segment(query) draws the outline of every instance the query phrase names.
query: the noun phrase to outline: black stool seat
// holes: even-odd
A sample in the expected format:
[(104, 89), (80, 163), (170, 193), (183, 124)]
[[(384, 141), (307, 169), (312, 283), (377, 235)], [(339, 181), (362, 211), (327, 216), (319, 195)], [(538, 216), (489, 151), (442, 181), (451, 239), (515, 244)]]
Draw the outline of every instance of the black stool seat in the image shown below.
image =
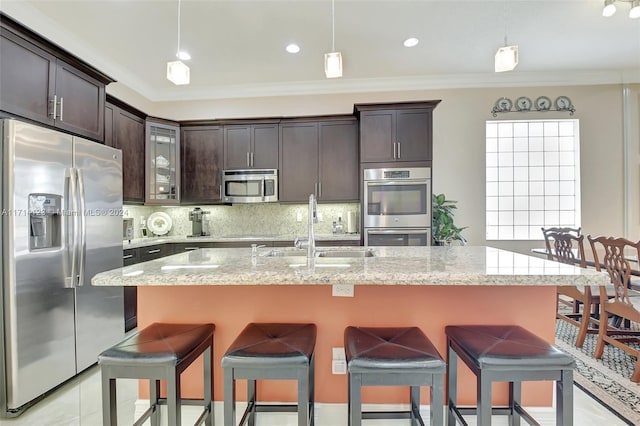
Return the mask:
[(232, 344), (222, 359), (222, 367), (250, 365), (258, 363), (262, 366), (272, 365), (281, 367), (307, 365), (314, 351), (316, 335), (316, 326), (311, 324), (261, 323), (250, 323), (241, 333)]
[[(238, 379), (248, 380), (247, 393), (247, 405), (240, 422), (241, 426), (248, 419), (248, 426), (254, 426), (257, 412), (298, 412), (298, 426), (313, 425), (314, 409), (314, 350), (317, 332), (315, 324), (276, 323), (250, 323), (236, 338), (223, 357), (221, 363), (224, 370), (224, 426), (231, 426), (235, 425), (235, 384)], [(281, 404), (277, 405), (257, 404), (256, 381), (264, 379), (298, 380), (298, 404)]]
[[(349, 395), (348, 402), (350, 426), (356, 426), (361, 424), (362, 419), (388, 419), (409, 418), (413, 424), (424, 424), (420, 412), (420, 386), (431, 386), (431, 425), (443, 425), (443, 387), (445, 368), (445, 362), (427, 336), (417, 327), (350, 327), (345, 328), (345, 348), (349, 378)], [(361, 392), (362, 386), (410, 386), (411, 410), (394, 412), (362, 411)]]
[[(521, 407), (521, 381), (556, 381), (556, 426), (573, 426), (573, 370), (576, 364), (573, 358), (524, 328), (514, 325), (464, 325), (445, 327), (448, 344), (448, 358), (447, 362), (449, 426), (455, 426), (457, 421), (466, 426), (462, 414), (477, 414), (477, 426), (490, 426), (492, 414), (504, 414), (509, 416), (509, 425), (520, 425), (520, 417), (533, 425), (539, 424)], [(461, 408), (457, 406), (457, 360), (459, 356), (477, 377), (478, 404), (477, 408)], [(502, 408), (492, 407), (491, 398), (491, 382), (509, 382), (509, 406)]]
[(155, 364), (161, 364), (176, 365), (200, 345), (213, 338), (214, 326), (210, 324), (178, 324), (154, 323), (103, 352), (98, 358), (99, 364), (122, 365), (128, 365), (132, 366), (138, 364), (146, 365)]
[(445, 328), (448, 338), (473, 360), (477, 367), (484, 369), (539, 370), (545, 368), (556, 369), (566, 367), (572, 368), (575, 363), (574, 358), (563, 352), (529, 331), (519, 326), (449, 326)]
[[(103, 425), (108, 426), (115, 426), (117, 421), (116, 398), (116, 378), (150, 379), (150, 408), (135, 422), (140, 425), (149, 417), (152, 425), (159, 425), (160, 419), (159, 405), (166, 404), (168, 409), (168, 424), (181, 426), (181, 404), (197, 404), (203, 406), (203, 411), (195, 424), (204, 423), (209, 426), (213, 426), (213, 365), (212, 361), (214, 324), (183, 324), (153, 323), (98, 355), (98, 363), (101, 367), (102, 385)], [(180, 396), (180, 374), (200, 356), (204, 355), (204, 399), (197, 401), (183, 401)], [(160, 398), (160, 380), (167, 380), (167, 398)]]

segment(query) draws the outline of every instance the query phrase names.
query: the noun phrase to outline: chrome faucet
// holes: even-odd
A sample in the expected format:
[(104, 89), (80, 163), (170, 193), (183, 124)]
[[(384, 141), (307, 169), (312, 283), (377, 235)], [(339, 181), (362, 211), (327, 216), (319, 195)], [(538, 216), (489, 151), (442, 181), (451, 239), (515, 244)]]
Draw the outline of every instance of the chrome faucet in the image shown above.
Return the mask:
[(309, 198), (308, 229), (308, 238), (307, 255), (308, 259), (314, 258), (316, 253), (315, 239), (314, 228), (314, 223), (318, 223), (317, 212), (317, 204), (316, 199), (314, 194), (310, 194)]
[(316, 253), (316, 249), (314, 229), (314, 223), (318, 223), (317, 210), (317, 204), (316, 199), (314, 194), (310, 194), (309, 199), (308, 226), (308, 239), (302, 239), (296, 238), (294, 242), (294, 246), (300, 249), (304, 248), (306, 245), (307, 251), (307, 256), (308, 260), (313, 259)]

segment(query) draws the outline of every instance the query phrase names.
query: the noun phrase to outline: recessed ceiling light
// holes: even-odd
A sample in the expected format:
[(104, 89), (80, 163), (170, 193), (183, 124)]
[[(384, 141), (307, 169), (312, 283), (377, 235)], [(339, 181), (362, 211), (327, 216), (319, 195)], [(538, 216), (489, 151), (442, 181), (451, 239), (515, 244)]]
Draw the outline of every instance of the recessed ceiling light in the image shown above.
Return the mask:
[(287, 52), (292, 53), (297, 53), (300, 51), (300, 47), (296, 44), (294, 43), (287, 45), (286, 48), (285, 48)]
[(412, 37), (407, 39), (403, 42), (403, 45), (406, 47), (412, 47), (416, 46), (419, 42), (420, 41), (416, 38)]

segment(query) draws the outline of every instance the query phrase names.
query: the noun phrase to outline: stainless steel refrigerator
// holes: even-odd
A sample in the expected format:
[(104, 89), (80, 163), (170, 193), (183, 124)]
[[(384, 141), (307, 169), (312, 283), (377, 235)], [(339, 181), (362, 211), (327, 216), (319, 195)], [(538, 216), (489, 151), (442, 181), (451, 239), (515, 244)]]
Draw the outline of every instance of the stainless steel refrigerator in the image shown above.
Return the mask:
[(48, 391), (95, 363), (99, 353), (124, 337), (123, 291), (121, 287), (92, 287), (90, 281), (96, 273), (122, 266), (122, 188), (121, 151), (84, 139), (11, 119), (1, 120), (2, 148), (0, 158), (2, 165), (2, 248), (2, 289), (0, 293), (2, 326), (0, 374), (0, 417), (11, 417), (17, 415)]

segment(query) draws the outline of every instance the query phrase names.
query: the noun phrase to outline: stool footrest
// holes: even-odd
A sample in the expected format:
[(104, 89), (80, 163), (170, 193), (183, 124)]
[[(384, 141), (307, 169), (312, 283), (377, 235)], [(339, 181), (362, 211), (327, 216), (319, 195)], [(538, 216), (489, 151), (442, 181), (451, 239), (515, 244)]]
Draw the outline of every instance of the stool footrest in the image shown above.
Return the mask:
[[(243, 425), (251, 412), (259, 413), (260, 412), (294, 412), (294, 413), (298, 411), (298, 404), (257, 404), (253, 402), (250, 402), (243, 413), (242, 417), (238, 425)], [(315, 406), (311, 405), (309, 411), (309, 415), (312, 420), (314, 413), (314, 407)]]
[[(456, 414), (457, 420), (465, 426), (469, 425), (462, 417), (462, 415), (473, 415), (477, 414), (477, 407), (459, 407), (451, 403), (450, 408)], [(514, 405), (514, 409), (519, 416), (532, 426), (541, 426), (520, 404), (516, 403)], [(510, 407), (492, 407), (491, 409), (492, 415), (509, 415), (513, 413)]]
[(423, 422), (421, 415), (418, 410), (411, 411), (362, 411), (362, 420), (375, 419), (407, 419), (411, 418), (413, 412), (413, 416)]

